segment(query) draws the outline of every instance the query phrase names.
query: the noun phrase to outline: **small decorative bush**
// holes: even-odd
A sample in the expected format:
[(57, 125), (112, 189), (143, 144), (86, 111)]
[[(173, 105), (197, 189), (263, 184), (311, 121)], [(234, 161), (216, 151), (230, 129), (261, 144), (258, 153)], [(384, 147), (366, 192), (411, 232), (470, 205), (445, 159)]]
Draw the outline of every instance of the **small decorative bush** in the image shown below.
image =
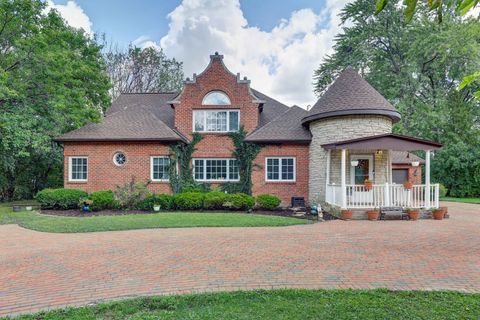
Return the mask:
[(229, 200), (225, 203), (225, 207), (237, 210), (246, 210), (251, 209), (255, 206), (255, 201), (254, 197), (248, 195), (243, 193), (237, 193), (233, 194), (229, 194), (227, 200)]
[(174, 197), (174, 204), (176, 209), (183, 210), (195, 210), (202, 209), (204, 204), (205, 195), (204, 193), (194, 192), (187, 192), (183, 193), (177, 194)]
[(101, 191), (97, 191), (90, 194), (89, 199), (92, 200), (92, 204), (90, 205), (90, 209), (93, 211), (97, 211), (109, 209), (113, 209), (115, 205), (114, 193), (110, 190), (99, 190)]
[(169, 210), (173, 209), (174, 204), (172, 195), (165, 194), (162, 194), (158, 195), (150, 195), (148, 196), (136, 206), (138, 210), (149, 211), (153, 210), (153, 206), (156, 205), (160, 205), (161, 210)]
[(123, 209), (136, 209), (139, 203), (145, 199), (150, 194), (147, 188), (147, 184), (139, 182), (135, 182), (135, 179), (133, 179), (128, 183), (122, 186), (118, 186), (114, 193), (115, 199), (118, 203), (119, 207)]
[(266, 194), (261, 194), (256, 197), (256, 202), (259, 207), (263, 209), (272, 210), (276, 208), (280, 205), (281, 201), (278, 197), (272, 195)]
[(60, 189), (45, 189), (37, 193), (35, 198), (40, 204), (42, 209), (60, 209), (65, 210), (70, 209), (74, 209), (78, 208), (78, 204), (81, 199), (89, 197), (85, 191), (76, 189), (66, 189), (62, 188)]
[(439, 197), (442, 198), (446, 197), (448, 190), (443, 184), (439, 184)]
[(210, 192), (205, 194), (204, 204), (204, 208), (207, 209), (221, 209), (223, 208), (225, 203), (228, 201), (229, 195), (223, 192), (213, 191), (215, 192)]

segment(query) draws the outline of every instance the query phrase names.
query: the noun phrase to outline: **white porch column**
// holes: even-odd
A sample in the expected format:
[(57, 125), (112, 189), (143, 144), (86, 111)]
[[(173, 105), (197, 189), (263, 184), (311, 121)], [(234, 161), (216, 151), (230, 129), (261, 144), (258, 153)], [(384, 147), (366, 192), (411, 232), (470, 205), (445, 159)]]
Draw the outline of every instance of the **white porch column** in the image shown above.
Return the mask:
[(425, 206), (428, 210), (431, 206), (430, 201), (430, 183), (431, 185), (430, 176), (430, 157), (431, 153), (430, 150), (427, 150), (426, 153), (426, 157), (425, 162), (426, 160), (425, 169)]
[(325, 174), (326, 180), (326, 186), (325, 190), (327, 190), (330, 183), (330, 173), (331, 155), (331, 149), (327, 150), (326, 168), (326, 176)]
[(388, 150), (388, 169), (387, 175), (388, 173), (388, 177), (387, 179), (388, 183), (392, 184), (393, 183), (392, 170), (392, 154), (391, 150)]
[(346, 150), (342, 148), (341, 153), (341, 192), (342, 196), (341, 203), (341, 207), (346, 210), (347, 198), (346, 200), (347, 195), (346, 190)]

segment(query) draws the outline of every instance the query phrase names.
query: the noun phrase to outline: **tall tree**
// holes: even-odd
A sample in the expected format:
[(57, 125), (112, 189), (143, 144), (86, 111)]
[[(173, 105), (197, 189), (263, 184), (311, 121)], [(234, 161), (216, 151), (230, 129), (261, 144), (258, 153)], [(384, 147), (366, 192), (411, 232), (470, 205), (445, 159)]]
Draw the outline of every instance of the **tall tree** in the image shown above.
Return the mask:
[(182, 63), (172, 59), (168, 59), (162, 50), (151, 47), (148, 47), (143, 49), (131, 46), (124, 50), (120, 50), (116, 48), (111, 49), (104, 54), (108, 69), (107, 70), (113, 85), (111, 93), (114, 98), (121, 93), (150, 93), (174, 91), (180, 90), (183, 84), (183, 74)]
[(358, 0), (347, 5), (342, 11), (343, 33), (337, 36), (333, 54), (325, 59), (315, 73), (315, 89), (318, 94), (324, 92), (330, 82), (348, 65), (353, 65), (378, 90), (402, 112), (402, 121), (394, 127), (394, 131), (440, 141), (445, 144), (445, 149), (436, 153), (432, 167), (434, 179), (445, 184), (449, 188), (452, 195), (480, 195), (480, 164), (478, 160), (480, 147), (480, 118), (479, 101), (474, 99), (473, 92), (479, 91), (480, 83), (475, 80), (469, 87), (459, 90), (458, 85), (464, 77), (480, 69), (480, 24), (477, 18), (464, 19), (447, 12), (443, 12), (443, 22), (439, 24), (426, 6), (417, 6), (417, 14), (409, 24), (405, 23), (403, 10), (395, 1), (376, 16), (375, 3), (369, 0)]
[(52, 138), (90, 122), (99, 120), (102, 112), (109, 105), (110, 99), (108, 93), (110, 85), (101, 53), (101, 46), (82, 31), (69, 27), (56, 11), (45, 12), (45, 3), (39, 0), (0, 0), (0, 201), (15, 198), (31, 197), (39, 188), (62, 183), (62, 149), (52, 141)]

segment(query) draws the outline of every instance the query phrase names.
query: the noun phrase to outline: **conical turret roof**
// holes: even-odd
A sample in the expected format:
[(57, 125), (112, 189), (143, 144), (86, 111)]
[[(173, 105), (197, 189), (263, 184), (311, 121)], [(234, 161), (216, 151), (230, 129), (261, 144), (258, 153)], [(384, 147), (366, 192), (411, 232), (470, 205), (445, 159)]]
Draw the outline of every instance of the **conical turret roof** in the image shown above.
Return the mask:
[(362, 115), (366, 114), (375, 115), (384, 115), (390, 117), (393, 122), (398, 122), (401, 117), (398, 111), (374, 88), (365, 80), (351, 67), (347, 67), (331, 85), (320, 99), (314, 105), (307, 116), (303, 118), (302, 123), (308, 123), (315, 120), (332, 117), (350, 115)]

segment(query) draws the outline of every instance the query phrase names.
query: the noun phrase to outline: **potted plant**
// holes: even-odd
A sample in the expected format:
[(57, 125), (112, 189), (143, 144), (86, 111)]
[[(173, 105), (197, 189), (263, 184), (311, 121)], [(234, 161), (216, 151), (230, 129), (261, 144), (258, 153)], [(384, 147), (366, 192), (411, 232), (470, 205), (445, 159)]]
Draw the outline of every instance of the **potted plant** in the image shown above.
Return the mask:
[(435, 208), (433, 209), (432, 210), (432, 214), (434, 219), (437, 220), (442, 220), (444, 218), (444, 214), (445, 214), (443, 209), (441, 208)]
[(353, 214), (352, 210), (341, 210), (340, 218), (343, 220), (349, 220), (351, 219)]
[(90, 206), (93, 202), (92, 200), (88, 199), (84, 199), (80, 201), (82, 202), (81, 206), (81, 210), (84, 212), (90, 212)]
[(409, 181), (405, 181), (403, 184), (404, 188), (407, 190), (411, 190), (413, 187), (413, 183)]
[(367, 211), (367, 214), (368, 220), (374, 221), (372, 220), (378, 220), (379, 215), (380, 213), (379, 209), (375, 208), (372, 210)]
[(155, 212), (159, 212), (161, 207), (160, 204), (155, 204), (154, 203), (153, 208)]
[(417, 208), (407, 208), (406, 211), (407, 212), (410, 219), (412, 220), (416, 220), (418, 219), (420, 214), (420, 210)]
[(368, 189), (368, 191), (373, 189), (373, 181), (368, 179), (367, 178), (364, 182), (364, 186), (367, 191)]

